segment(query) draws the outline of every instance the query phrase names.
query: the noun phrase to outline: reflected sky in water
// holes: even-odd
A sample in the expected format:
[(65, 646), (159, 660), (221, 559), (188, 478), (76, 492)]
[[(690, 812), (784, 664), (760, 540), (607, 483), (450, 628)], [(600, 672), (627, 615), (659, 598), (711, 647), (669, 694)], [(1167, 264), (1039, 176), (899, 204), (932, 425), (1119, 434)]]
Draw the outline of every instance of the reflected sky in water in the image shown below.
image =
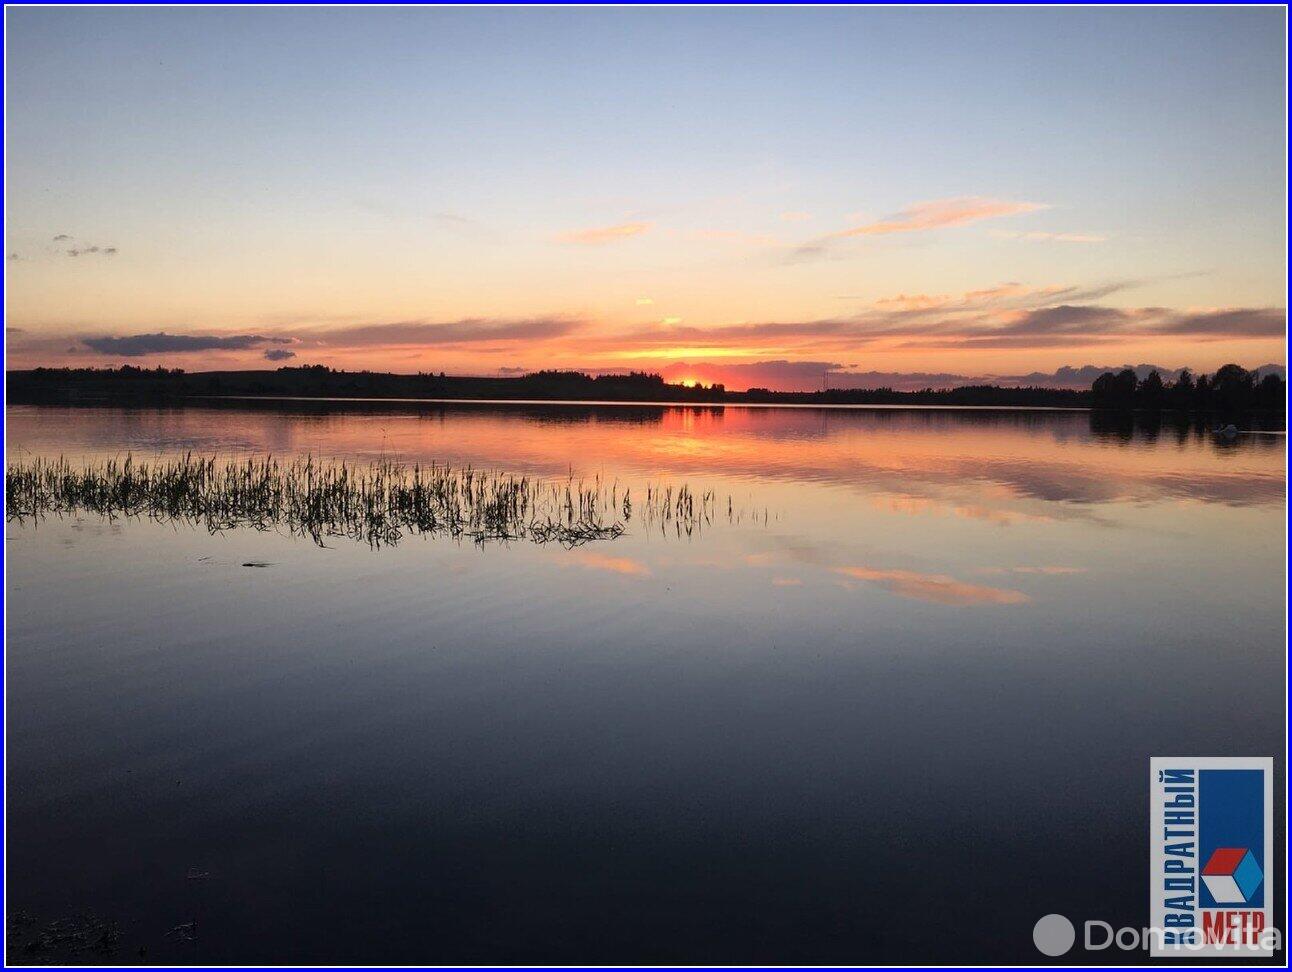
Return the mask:
[[(1143, 923), (1146, 760), (1156, 753), (1282, 754), (1284, 438), (1275, 434), (1220, 440), (1202, 430), (1092, 419), (1088, 413), (550, 406), (294, 406), (284, 408), (8, 409), (10, 457), (221, 452), (442, 461), (541, 475), (600, 475), (628, 484), (681, 483), (731, 496), (748, 514), (685, 539), (651, 529), (572, 550), (525, 544), (484, 547), (420, 537), (377, 551), (339, 540), (325, 548), (275, 534), (84, 517), (8, 526), (10, 899), (53, 918), (73, 904), (117, 916), (164, 961), (809, 962), (1031, 960), (1030, 925), (1048, 911), (1127, 924)], [(197, 915), (205, 934), (183, 947), (163, 933)]]

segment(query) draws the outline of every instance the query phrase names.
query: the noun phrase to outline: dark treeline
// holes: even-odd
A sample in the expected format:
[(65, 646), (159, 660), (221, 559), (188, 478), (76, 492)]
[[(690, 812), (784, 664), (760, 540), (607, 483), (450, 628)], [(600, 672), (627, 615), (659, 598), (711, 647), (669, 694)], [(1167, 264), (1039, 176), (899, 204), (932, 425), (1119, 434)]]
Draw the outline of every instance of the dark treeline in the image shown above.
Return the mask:
[(659, 375), (640, 373), (594, 376), (572, 371), (542, 371), (515, 377), (462, 377), (439, 373), (397, 374), (363, 371), (353, 372), (332, 369), (322, 365), (281, 367), (277, 370), (193, 372), (166, 368), (146, 369), (128, 365), (118, 369), (68, 368), (41, 368), (7, 373), (7, 393), (10, 401), (100, 398), (125, 398), (157, 400), (191, 397), (264, 396), (330, 398), (432, 398), (455, 399), (657, 401), (707, 402), (724, 400), (725, 390), (721, 385), (689, 387), (666, 384)]
[(1096, 379), (1092, 387), (1092, 404), (1099, 408), (1236, 413), (1255, 411), (1284, 411), (1287, 382), (1280, 376), (1271, 372), (1263, 376), (1234, 364), (1226, 364), (1213, 375), (1201, 374), (1195, 378), (1186, 368), (1174, 382), (1164, 382), (1157, 370), (1140, 380), (1130, 368), (1117, 373), (1108, 372)]
[(903, 391), (885, 387), (870, 389), (831, 389), (813, 392), (779, 392), (761, 388), (751, 388), (743, 393), (728, 394), (727, 400), (746, 403), (836, 405), (841, 404), (898, 405), (925, 405), (999, 407), (1064, 407), (1073, 408), (1090, 407), (1089, 391), (1036, 387), (1006, 387), (991, 385), (975, 385), (944, 389), (925, 388), (921, 390)]
[(13, 402), (127, 400), (162, 401), (194, 397), (236, 397), (582, 401), (836, 405), (851, 404), (1085, 408), (1239, 414), (1254, 412), (1284, 414), (1286, 382), (1276, 374), (1261, 375), (1231, 364), (1210, 375), (1192, 376), (1187, 370), (1175, 382), (1166, 382), (1155, 372), (1140, 380), (1132, 369), (1101, 375), (1090, 390), (984, 385), (903, 391), (887, 388), (784, 392), (755, 387), (743, 392), (727, 391), (722, 384), (692, 386), (666, 383), (659, 374), (643, 373), (592, 376), (576, 371), (542, 371), (511, 377), (467, 377), (430, 373), (410, 375), (335, 370), (322, 365), (281, 367), (277, 370), (198, 372), (161, 368), (46, 368), (7, 372), (7, 399)]

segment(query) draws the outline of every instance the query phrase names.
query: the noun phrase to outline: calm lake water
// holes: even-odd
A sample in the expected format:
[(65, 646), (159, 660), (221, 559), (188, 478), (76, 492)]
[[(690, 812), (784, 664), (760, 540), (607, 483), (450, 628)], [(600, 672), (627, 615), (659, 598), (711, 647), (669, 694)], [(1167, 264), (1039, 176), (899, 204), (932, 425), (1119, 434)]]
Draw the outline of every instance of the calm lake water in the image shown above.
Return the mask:
[(183, 524), (76, 517), (7, 525), (8, 910), (46, 921), (89, 912), (120, 924), (119, 961), (171, 962), (824, 963), (1036, 959), (1031, 925), (1046, 912), (1141, 927), (1147, 916), (1147, 781), (1150, 755), (1284, 755), (1284, 436), (1242, 434), (1234, 440), (1071, 412), (485, 405), (345, 407), (301, 404), (254, 408), (8, 408), (9, 459), (203, 453), (435, 460), (553, 477), (601, 475), (628, 484), (686, 484), (733, 497), (733, 511), (689, 538), (653, 528), (573, 549), (527, 543), (483, 546), (416, 536), (382, 549), (237, 529), (217, 535)]

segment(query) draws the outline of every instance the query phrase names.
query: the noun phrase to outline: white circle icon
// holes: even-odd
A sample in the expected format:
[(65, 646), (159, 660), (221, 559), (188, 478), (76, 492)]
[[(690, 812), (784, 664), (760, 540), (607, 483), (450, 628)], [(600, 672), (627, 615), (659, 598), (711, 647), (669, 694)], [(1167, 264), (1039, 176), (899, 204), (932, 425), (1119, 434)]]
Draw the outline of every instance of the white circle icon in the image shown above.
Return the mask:
[(1048, 956), (1060, 956), (1069, 951), (1074, 944), (1076, 935), (1074, 926), (1070, 920), (1060, 914), (1048, 914), (1037, 921), (1033, 931), (1034, 944), (1040, 952)]

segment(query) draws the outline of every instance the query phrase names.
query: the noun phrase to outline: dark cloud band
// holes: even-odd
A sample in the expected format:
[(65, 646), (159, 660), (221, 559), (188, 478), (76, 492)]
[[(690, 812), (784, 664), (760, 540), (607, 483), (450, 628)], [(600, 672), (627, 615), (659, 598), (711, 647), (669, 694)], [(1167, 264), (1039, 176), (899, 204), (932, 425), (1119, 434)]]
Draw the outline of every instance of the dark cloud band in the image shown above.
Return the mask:
[(187, 353), (220, 350), (240, 351), (254, 349), (267, 344), (290, 344), (292, 339), (254, 335), (210, 336), (181, 335), (158, 332), (118, 337), (107, 336), (81, 339), (84, 345), (99, 354), (132, 357), (166, 353)]

